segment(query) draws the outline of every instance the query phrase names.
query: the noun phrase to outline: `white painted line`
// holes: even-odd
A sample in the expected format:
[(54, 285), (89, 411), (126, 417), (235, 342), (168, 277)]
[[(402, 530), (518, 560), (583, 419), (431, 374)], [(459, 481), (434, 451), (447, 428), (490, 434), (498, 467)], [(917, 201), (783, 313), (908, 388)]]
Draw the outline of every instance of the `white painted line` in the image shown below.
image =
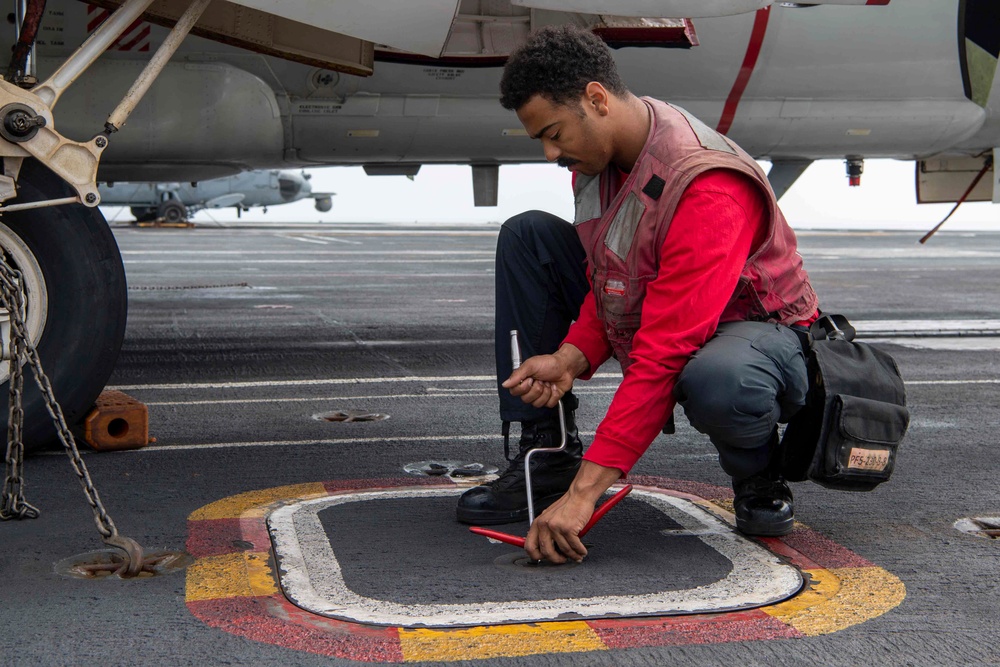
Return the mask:
[(958, 332), (977, 331), (1000, 331), (1000, 319), (989, 319), (935, 320), (923, 319), (919, 320), (861, 320), (852, 322), (855, 328), (866, 333), (876, 333), (888, 331), (908, 331), (921, 332), (954, 331)]
[(993, 250), (967, 250), (938, 247), (934, 248), (913, 244), (912, 247), (887, 248), (874, 245), (870, 247), (849, 247), (818, 249), (800, 249), (800, 253), (809, 261), (814, 260), (839, 260), (846, 257), (856, 261), (861, 260), (913, 259), (925, 261), (931, 259), (947, 259), (958, 258), (967, 259), (1000, 257), (1000, 252)]
[[(215, 255), (231, 255), (235, 256), (258, 255), (273, 256), (277, 255), (308, 256), (357, 256), (361, 255), (394, 256), (439, 256), (443, 257), (462, 256), (479, 256), (493, 258), (495, 253), (491, 251), (457, 250), (369, 250), (275, 250), (253, 251), (213, 249), (209, 250), (196, 250), (178, 249), (176, 250), (125, 250), (120, 253), (124, 256), (139, 255), (176, 255), (180, 256)], [(332, 238), (323, 237), (327, 240), (336, 240)]]
[[(144, 390), (192, 390), (272, 387), (313, 386), (413, 382), (425, 383), (442, 382), (460, 382), (464, 381), (496, 383), (496, 377), (492, 375), (468, 375), (466, 376), (408, 376), (398, 377), (388, 376), (372, 378), (339, 378), (229, 382), (115, 385), (106, 387), (109, 390), (127, 391)], [(597, 373), (592, 378), (621, 378), (620, 374), (610, 373)]]
[(1000, 379), (969, 379), (967, 380), (928, 380), (904, 381), (904, 386), (919, 385), (961, 385), (994, 384), (1000, 384)]
[[(144, 405), (151, 407), (158, 406), (197, 406), (255, 404), (266, 403), (323, 402), (336, 402), (370, 400), (374, 401), (408, 399), (433, 399), (437, 398), (458, 399), (473, 397), (491, 397), (497, 394), (496, 389), (470, 388), (445, 391), (434, 391), (429, 389), (428, 393), (412, 394), (384, 394), (344, 396), (298, 397), (217, 399), (182, 401), (143, 401)], [(578, 387), (573, 390), (576, 395), (613, 395), (617, 389), (617, 386), (603, 388), (597, 387), (582, 389)]]
[[(286, 259), (206, 260), (188, 259), (182, 256), (172, 260), (142, 259), (137, 260), (127, 259), (122, 262), (127, 265), (150, 264), (158, 264), (209, 265), (213, 266), (226, 265), (251, 265), (258, 264), (281, 265), (348, 264), (359, 265), (358, 259)], [(457, 264), (480, 263), (493, 265), (493, 258), (473, 259), (445, 258), (429, 259), (402, 259), (365, 259), (363, 265), (378, 264), (425, 264), (429, 263), (440, 264)]]
[(340, 385), (383, 383), (416, 382), (482, 381), (496, 381), (495, 376), (477, 375), (471, 376), (418, 376), (363, 378), (335, 378), (292, 380), (249, 381), (237, 382), (160, 384), (136, 385), (120, 385), (108, 387), (106, 389), (123, 391), (132, 390), (178, 390), (217, 389), (304, 386)]
[(438, 398), (461, 398), (473, 396), (492, 396), (497, 394), (495, 390), (474, 389), (476, 390), (465, 390), (461, 393), (394, 394), (380, 395), (304, 397), (247, 399), (228, 399), (189, 401), (158, 401), (142, 402), (147, 406), (188, 406), (211, 405), (244, 404), (310, 402), (328, 402), (368, 400), (378, 400)]
[[(467, 441), (490, 442), (501, 442), (502, 436), (498, 433), (473, 435), (458, 435), (383, 437), (272, 441), (256, 441), (175, 445), (154, 445), (132, 450), (113, 450), (102, 453), (106, 455), (117, 454), (135, 454), (208, 449), (220, 449), (231, 448), (238, 449), (260, 447), (290, 447), (320, 445), (376, 445), (389, 442), (414, 443), (423, 442), (463, 442)], [(40, 456), (64, 456), (64, 451), (39, 451)], [(580, 431), (580, 435), (589, 437), (595, 435), (596, 431)], [(81, 455), (89, 455), (98, 453), (90, 450), (81, 450)]]
[(912, 349), (947, 351), (991, 351), (1000, 350), (1000, 336), (979, 337), (969, 335), (954, 337), (914, 337), (910, 336), (895, 338), (866, 338), (865, 342), (880, 343), (887, 343)]
[[(382, 437), (331, 439), (244, 442), (228, 443), (214, 443), (179, 445), (156, 445), (135, 450), (120, 450), (140, 453), (151, 452), (211, 449), (288, 446), (333, 445), (355, 445), (376, 444), (392, 442), (407, 443), (431, 442), (489, 441), (502, 439), (499, 434), (482, 434), (478, 435), (454, 435)], [(581, 432), (582, 435), (594, 435), (594, 432)]]
[[(326, 237), (325, 240), (329, 242), (345, 244), (352, 245), (363, 245), (363, 243), (359, 241), (354, 241), (332, 237)], [(307, 237), (310, 238), (317, 238), (315, 237)]]
[(466, 489), (432, 489), (413, 487), (337, 495), (290, 504), (271, 513), (267, 520), (279, 567), (282, 589), (295, 604), (315, 614), (362, 623), (409, 627), (455, 627), (507, 623), (524, 623), (586, 618), (651, 616), (714, 612), (755, 608), (788, 599), (799, 591), (803, 582), (799, 571), (756, 543), (737, 534), (732, 528), (689, 500), (647, 490), (634, 490), (632, 495), (659, 510), (733, 564), (725, 578), (695, 588), (643, 594), (514, 601), (493, 601), (472, 603), (404, 604), (362, 596), (350, 589), (317, 513), (338, 504), (405, 498), (418, 499), (458, 495)]
[(278, 235), (282, 238), (286, 238), (292, 240), (309, 243), (315, 244), (328, 245), (327, 241), (323, 240), (312, 239), (307, 237), (302, 237), (287, 235)]
[[(604, 393), (608, 391), (613, 392), (619, 388), (619, 384), (607, 385), (594, 385), (587, 383), (574, 385), (573, 394), (582, 393)], [(469, 391), (470, 389), (460, 387), (456, 388), (438, 387), (426, 387), (427, 393), (443, 394), (452, 394), (461, 395), (462, 392)]]

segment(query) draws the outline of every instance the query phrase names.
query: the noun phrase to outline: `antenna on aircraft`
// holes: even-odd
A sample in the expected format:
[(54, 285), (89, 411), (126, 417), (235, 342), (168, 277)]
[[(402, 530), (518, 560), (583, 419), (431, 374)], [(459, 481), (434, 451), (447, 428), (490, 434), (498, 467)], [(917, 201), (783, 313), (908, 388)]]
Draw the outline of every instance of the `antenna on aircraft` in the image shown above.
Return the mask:
[(861, 185), (861, 178), (864, 168), (864, 159), (860, 157), (856, 157), (848, 156), (845, 163), (850, 187), (857, 187)]

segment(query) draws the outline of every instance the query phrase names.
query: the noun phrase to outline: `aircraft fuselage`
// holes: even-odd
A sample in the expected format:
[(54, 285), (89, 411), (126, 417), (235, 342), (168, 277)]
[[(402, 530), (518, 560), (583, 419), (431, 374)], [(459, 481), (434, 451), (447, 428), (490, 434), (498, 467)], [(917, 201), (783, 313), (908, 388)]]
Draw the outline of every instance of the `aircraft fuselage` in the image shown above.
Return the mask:
[[(1000, 145), (1000, 84), (977, 103), (967, 95), (959, 0), (910, 0), (882, 6), (772, 7), (762, 24), (760, 13), (693, 20), (698, 44), (690, 48), (626, 47), (614, 51), (624, 80), (635, 93), (669, 100), (725, 131), (751, 154), (768, 159), (867, 157), (919, 158), (939, 154), (974, 155)], [(492, 164), (542, 160), (538, 143), (525, 136), (515, 115), (497, 104), (500, 65), (477, 67), (447, 61), (377, 62), (371, 78), (331, 72), (189, 37), (101, 159), (100, 180), (200, 180), (254, 168), (337, 164), (434, 163)], [(100, 131), (109, 110), (133, 81), (149, 57), (142, 44), (154, 50), (167, 31), (152, 25), (147, 40), (124, 51), (109, 51), (61, 98), (56, 112), (61, 133), (82, 140)], [(71, 0), (50, 0), (37, 51), (41, 79), (87, 37), (89, 5)], [(536, 25), (566, 16), (541, 12), (533, 20)]]

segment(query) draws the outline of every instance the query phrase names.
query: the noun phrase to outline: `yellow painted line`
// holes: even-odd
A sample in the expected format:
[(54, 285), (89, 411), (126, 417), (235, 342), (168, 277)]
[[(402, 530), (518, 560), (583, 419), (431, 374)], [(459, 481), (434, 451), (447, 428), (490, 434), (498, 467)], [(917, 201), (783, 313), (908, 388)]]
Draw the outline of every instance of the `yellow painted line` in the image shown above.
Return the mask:
[[(442, 662), (563, 653), (578, 653), (610, 650), (600, 637), (585, 621), (518, 624), (445, 629), (397, 628), (403, 659), (408, 662), (434, 661)], [(882, 568), (872, 566), (856, 568), (807, 569), (802, 572), (810, 577), (810, 585), (793, 599), (759, 609), (808, 636), (817, 636), (836, 632), (882, 615), (900, 604), (907, 594), (903, 582)], [(245, 597), (271, 596), (279, 592), (279, 581), (267, 553), (237, 552), (200, 558), (187, 571), (186, 598), (188, 602)], [(262, 521), (278, 502), (298, 501), (332, 495), (321, 483), (307, 483), (249, 492), (229, 497), (203, 507), (191, 514), (190, 521), (244, 517)], [(695, 503), (723, 518), (731, 518), (731, 501), (717, 499)]]
[(583, 621), (515, 625), (493, 626), (443, 630), (419, 629), (398, 629), (404, 660), (408, 662), (425, 661), (448, 661), (471, 660), (544, 654), (608, 650), (606, 646), (593, 629)]
[(276, 581), (268, 562), (268, 555), (263, 553), (247, 552), (233, 553), (200, 558), (187, 569), (186, 592), (186, 602), (237, 597), (269, 596), (278, 592)]
[(882, 615), (900, 604), (906, 596), (905, 586), (902, 581), (882, 568), (874, 567), (811, 569), (803, 570), (812, 577), (812, 584), (809, 589), (792, 599), (772, 606), (762, 608), (763, 611), (793, 627), (809, 637), (832, 633), (853, 626)]
[(192, 520), (202, 520), (247, 517), (264, 517), (268, 510), (267, 505), (278, 501), (290, 499), (300, 500), (310, 496), (322, 496), (329, 495), (322, 483), (306, 483), (302, 484), (284, 486), (242, 493), (219, 500), (194, 511), (187, 519)]

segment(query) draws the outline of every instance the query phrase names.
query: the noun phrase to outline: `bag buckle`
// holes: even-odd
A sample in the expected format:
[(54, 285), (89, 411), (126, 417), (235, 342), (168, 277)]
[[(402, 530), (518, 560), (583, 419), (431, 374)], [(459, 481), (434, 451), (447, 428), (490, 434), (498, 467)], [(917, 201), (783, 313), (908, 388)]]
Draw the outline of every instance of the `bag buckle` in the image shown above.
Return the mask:
[(809, 328), (810, 336), (815, 340), (839, 340), (852, 341), (856, 336), (856, 329), (850, 323), (845, 316), (837, 314), (822, 314)]

